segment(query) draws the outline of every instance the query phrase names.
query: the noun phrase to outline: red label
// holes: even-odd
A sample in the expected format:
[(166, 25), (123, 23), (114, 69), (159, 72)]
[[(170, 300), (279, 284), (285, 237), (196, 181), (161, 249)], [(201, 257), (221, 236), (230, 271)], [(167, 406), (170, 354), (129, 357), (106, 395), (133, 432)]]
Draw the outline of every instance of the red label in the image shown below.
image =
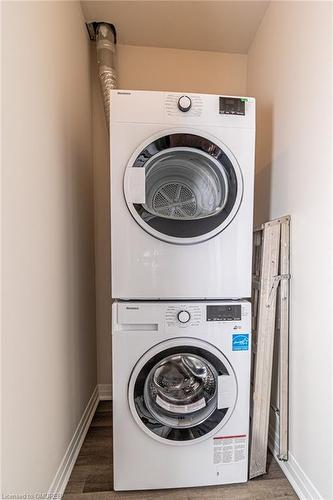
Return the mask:
[(212, 439), (217, 440), (226, 439), (237, 438), (246, 437), (246, 434), (242, 434), (244, 435), (235, 435), (223, 436), (215, 437)]

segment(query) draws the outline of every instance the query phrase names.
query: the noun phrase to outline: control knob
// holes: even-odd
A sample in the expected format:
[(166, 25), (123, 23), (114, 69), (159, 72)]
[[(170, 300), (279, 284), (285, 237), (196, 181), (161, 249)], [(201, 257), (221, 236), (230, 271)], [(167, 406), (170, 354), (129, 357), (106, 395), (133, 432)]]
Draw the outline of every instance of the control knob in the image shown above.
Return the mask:
[(187, 323), (190, 319), (191, 317), (189, 312), (185, 310), (183, 310), (178, 313), (177, 317), (179, 321), (179, 322), (183, 323)]
[(189, 111), (192, 105), (192, 102), (189, 96), (183, 95), (178, 100), (178, 107), (180, 111), (185, 112)]

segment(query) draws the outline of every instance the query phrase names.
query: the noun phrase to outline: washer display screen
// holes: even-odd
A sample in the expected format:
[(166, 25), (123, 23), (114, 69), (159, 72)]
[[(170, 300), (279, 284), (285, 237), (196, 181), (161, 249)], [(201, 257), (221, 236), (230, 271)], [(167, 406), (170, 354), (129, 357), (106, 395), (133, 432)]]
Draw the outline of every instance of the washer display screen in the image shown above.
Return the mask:
[(236, 305), (231, 304), (227, 305), (207, 305), (207, 321), (241, 321), (241, 305)]

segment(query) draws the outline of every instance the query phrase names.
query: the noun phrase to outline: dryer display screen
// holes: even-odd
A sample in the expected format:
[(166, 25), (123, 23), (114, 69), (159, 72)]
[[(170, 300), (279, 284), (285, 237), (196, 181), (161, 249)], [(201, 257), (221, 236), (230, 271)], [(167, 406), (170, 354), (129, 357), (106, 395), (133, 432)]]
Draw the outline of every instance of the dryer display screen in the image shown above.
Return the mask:
[(245, 100), (240, 98), (224, 97), (219, 97), (219, 113), (222, 114), (241, 115), (245, 115)]
[(207, 321), (241, 321), (241, 305), (236, 305), (230, 304), (228, 305), (208, 305), (207, 308), (207, 318), (206, 316)]

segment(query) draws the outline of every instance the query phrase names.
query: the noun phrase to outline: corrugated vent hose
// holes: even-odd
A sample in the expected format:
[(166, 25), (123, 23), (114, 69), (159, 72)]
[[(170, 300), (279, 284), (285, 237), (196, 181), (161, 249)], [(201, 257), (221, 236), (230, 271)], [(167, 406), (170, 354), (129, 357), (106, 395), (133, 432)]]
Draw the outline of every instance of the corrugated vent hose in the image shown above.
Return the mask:
[(110, 106), (111, 90), (117, 87), (117, 74), (115, 68), (115, 37), (110, 25), (106, 23), (98, 23), (96, 31), (96, 44), (97, 56), (98, 72), (102, 93), (104, 108), (108, 131), (109, 131), (110, 121)]

